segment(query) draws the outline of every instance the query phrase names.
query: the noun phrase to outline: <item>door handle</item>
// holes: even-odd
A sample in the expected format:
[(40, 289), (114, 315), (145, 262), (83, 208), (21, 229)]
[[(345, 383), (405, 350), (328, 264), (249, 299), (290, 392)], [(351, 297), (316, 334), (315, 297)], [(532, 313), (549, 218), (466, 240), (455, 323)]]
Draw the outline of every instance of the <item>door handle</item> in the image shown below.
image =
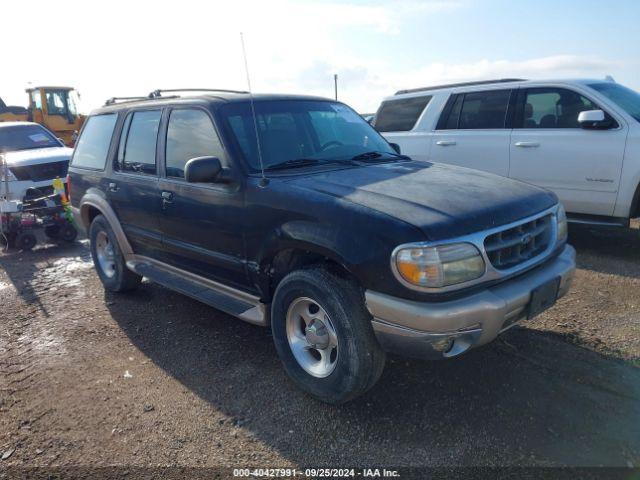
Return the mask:
[(445, 140), (441, 140), (436, 142), (436, 145), (441, 146), (454, 146), (458, 143), (455, 141)]
[(174, 194), (175, 193), (167, 191), (163, 191), (161, 192), (162, 202), (163, 208), (167, 208), (165, 207), (173, 202)]
[(119, 188), (116, 183), (109, 183), (108, 186), (108, 190), (111, 192), (117, 192)]
[(527, 148), (536, 148), (540, 146), (541, 145), (537, 142), (517, 142), (514, 144), (516, 147)]

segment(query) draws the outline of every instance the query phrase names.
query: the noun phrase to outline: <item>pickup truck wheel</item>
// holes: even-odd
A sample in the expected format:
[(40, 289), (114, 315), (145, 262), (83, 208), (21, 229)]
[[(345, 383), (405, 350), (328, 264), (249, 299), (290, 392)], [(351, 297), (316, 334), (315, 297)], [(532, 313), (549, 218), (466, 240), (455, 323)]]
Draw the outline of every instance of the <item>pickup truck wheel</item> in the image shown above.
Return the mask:
[(141, 282), (142, 277), (136, 274), (128, 269), (113, 232), (107, 221), (102, 215), (97, 215), (90, 225), (89, 234), (92, 258), (97, 272), (100, 279), (106, 289), (113, 292), (121, 292), (135, 289)]
[(291, 272), (281, 281), (276, 290), (272, 305), (272, 329), (276, 348), (287, 372), (299, 387), (321, 401), (334, 404), (344, 403), (364, 393), (376, 383), (384, 368), (385, 354), (375, 338), (371, 324), (371, 318), (366, 308), (359, 288), (350, 281), (334, 275), (321, 266)]

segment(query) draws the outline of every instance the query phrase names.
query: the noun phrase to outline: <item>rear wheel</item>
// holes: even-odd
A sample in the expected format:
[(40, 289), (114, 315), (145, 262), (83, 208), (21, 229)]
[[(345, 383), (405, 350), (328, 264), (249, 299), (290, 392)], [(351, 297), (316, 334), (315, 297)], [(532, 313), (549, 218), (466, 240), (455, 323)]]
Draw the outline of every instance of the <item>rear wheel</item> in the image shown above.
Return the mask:
[(287, 372), (298, 387), (322, 401), (334, 404), (344, 403), (364, 393), (376, 383), (384, 368), (385, 354), (375, 338), (371, 324), (371, 317), (366, 309), (361, 291), (355, 283), (329, 272), (326, 268), (319, 266), (292, 272), (281, 281), (276, 290), (272, 306), (272, 324), (275, 346)]
[(121, 252), (114, 233), (107, 221), (102, 215), (98, 215), (94, 219), (91, 224), (89, 231), (92, 258), (99, 277), (106, 289), (113, 292), (122, 292), (135, 289), (141, 282), (142, 277), (129, 270), (126, 265), (125, 259)]

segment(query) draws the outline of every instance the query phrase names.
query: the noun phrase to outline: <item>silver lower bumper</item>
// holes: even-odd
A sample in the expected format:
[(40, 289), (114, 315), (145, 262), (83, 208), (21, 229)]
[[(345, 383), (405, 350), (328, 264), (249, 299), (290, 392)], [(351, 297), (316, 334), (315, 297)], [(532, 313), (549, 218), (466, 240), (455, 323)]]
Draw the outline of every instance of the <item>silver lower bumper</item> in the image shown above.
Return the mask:
[(375, 334), (383, 348), (402, 355), (423, 358), (439, 358), (456, 356), (470, 349), (490, 342), (500, 333), (526, 317), (533, 290), (560, 276), (558, 299), (569, 290), (575, 269), (575, 250), (568, 244), (559, 256), (524, 274), (466, 297), (450, 301), (437, 303), (423, 303), (390, 296), (369, 290), (365, 292), (367, 308), (374, 318), (372, 322)]

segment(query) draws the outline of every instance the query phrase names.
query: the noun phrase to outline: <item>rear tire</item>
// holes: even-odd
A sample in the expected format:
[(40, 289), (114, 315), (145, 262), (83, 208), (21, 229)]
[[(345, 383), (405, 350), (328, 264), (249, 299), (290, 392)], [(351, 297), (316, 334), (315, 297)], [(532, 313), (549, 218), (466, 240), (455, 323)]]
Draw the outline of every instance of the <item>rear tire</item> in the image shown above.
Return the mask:
[(272, 302), (272, 328), (275, 345), (286, 371), (298, 387), (321, 401), (333, 404), (345, 403), (366, 392), (376, 383), (383, 371), (386, 355), (376, 340), (371, 323), (371, 317), (366, 308), (361, 290), (354, 282), (335, 275), (321, 265), (288, 273), (278, 286)]
[(113, 292), (123, 292), (133, 290), (140, 284), (142, 277), (128, 269), (123, 255), (120, 249), (113, 231), (104, 216), (99, 215), (94, 218), (90, 226), (89, 233), (92, 259), (98, 275), (106, 290)]

